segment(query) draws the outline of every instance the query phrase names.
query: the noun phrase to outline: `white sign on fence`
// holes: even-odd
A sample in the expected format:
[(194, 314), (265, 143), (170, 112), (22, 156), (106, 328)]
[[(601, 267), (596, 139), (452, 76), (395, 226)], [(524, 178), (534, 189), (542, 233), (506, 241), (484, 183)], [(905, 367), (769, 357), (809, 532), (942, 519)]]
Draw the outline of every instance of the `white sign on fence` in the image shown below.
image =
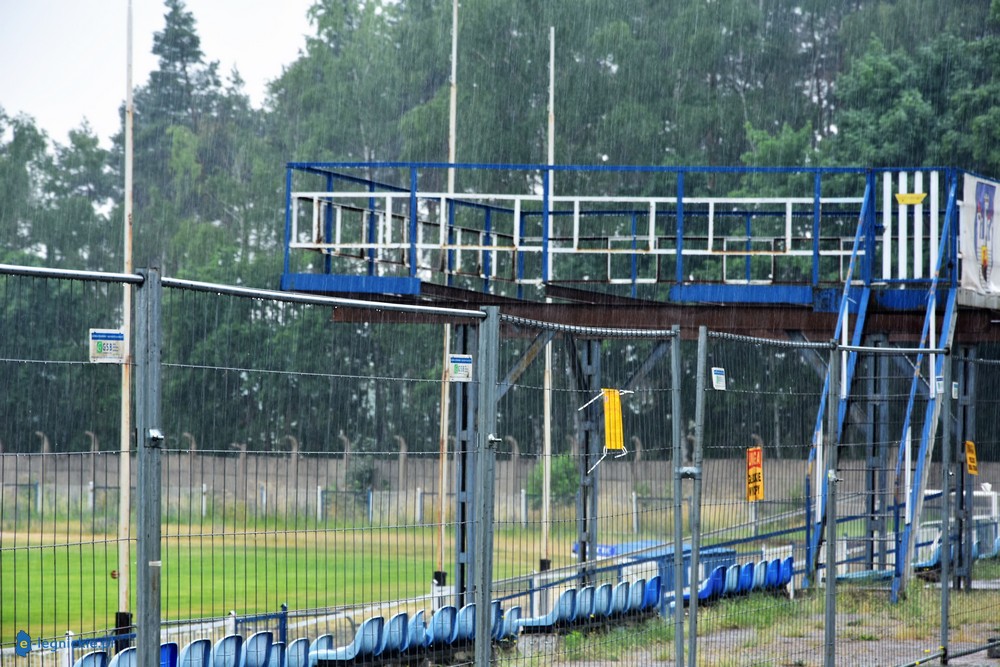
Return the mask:
[(724, 368), (716, 367), (711, 368), (713, 389), (721, 391), (726, 391), (726, 373)]
[(472, 368), (473, 360), (471, 355), (450, 354), (449, 357), (448, 380), (452, 382), (468, 382), (472, 381)]
[(121, 330), (103, 329), (89, 329), (89, 362), (94, 363), (108, 363), (121, 364), (125, 362), (126, 347), (124, 334)]

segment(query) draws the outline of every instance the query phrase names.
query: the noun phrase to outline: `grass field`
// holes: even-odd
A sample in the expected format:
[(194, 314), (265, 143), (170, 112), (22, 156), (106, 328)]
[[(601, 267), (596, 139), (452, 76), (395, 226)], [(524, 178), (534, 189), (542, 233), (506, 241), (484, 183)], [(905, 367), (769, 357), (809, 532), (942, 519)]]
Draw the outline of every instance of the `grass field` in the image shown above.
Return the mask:
[[(242, 615), (277, 611), (283, 603), (296, 610), (346, 606), (427, 595), (434, 570), (438, 569), (437, 528), (350, 528), (277, 531), (235, 532), (229, 526), (208, 534), (168, 534), (161, 541), (161, 595), (164, 621), (224, 617), (231, 609)], [(78, 634), (111, 628), (118, 605), (118, 582), (110, 576), (117, 568), (117, 541), (112, 536), (77, 534), (72, 535), (4, 535), (0, 544), (0, 637), (7, 642), (22, 628), (32, 636), (60, 636), (69, 629)], [(538, 531), (499, 531), (494, 538), (494, 574), (496, 578), (519, 576), (537, 568), (540, 538)], [(554, 567), (569, 563), (573, 537), (568, 533), (552, 537)], [(453, 571), (454, 534), (446, 534), (444, 570)], [(135, 609), (133, 572), (132, 605)]]
[[(179, 524), (166, 524), (162, 544), (162, 619), (174, 621), (223, 617), (233, 609), (240, 615), (276, 612), (284, 602), (292, 610), (335, 608), (423, 596), (429, 592), (431, 575), (440, 565), (437, 527), (269, 527), (250, 530), (226, 521), (213, 525), (210, 532), (195, 534)], [(117, 583), (109, 574), (117, 568), (117, 543), (114, 536), (84, 531), (71, 524), (60, 534), (9, 532), (0, 535), (0, 643), (8, 643), (22, 628), (33, 637), (60, 637), (67, 629), (82, 635), (112, 627), (117, 604)], [(929, 636), (940, 621), (939, 592), (917, 583), (907, 603), (892, 607), (883, 595), (843, 588), (838, 605), (844, 611), (875, 617), (882, 616), (894, 627), (909, 628), (916, 638)], [(823, 597), (809, 596), (794, 603), (769, 600), (762, 611), (745, 601), (722, 604), (705, 615), (703, 630), (782, 625), (798, 615), (823, 616), (815, 606)], [(494, 534), (494, 580), (528, 574), (537, 568), (541, 536), (539, 530), (505, 528)], [(972, 624), (995, 618), (998, 610), (996, 594), (952, 596), (952, 619)], [(568, 522), (550, 537), (550, 555), (554, 568), (570, 564), (575, 531)], [(1000, 579), (1000, 561), (992, 560), (976, 563), (976, 579)], [(444, 568), (453, 577), (455, 535), (448, 530), (445, 541)], [(859, 626), (851, 631), (866, 636), (876, 630)]]

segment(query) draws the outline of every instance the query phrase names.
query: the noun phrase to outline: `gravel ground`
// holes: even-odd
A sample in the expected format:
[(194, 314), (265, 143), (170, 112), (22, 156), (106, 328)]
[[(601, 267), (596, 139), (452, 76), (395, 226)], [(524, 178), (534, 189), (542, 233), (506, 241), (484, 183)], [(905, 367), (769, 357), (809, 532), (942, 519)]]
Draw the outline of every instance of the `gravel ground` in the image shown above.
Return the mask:
[[(797, 624), (791, 637), (784, 635), (781, 628), (761, 632), (751, 628), (721, 630), (698, 638), (698, 665), (706, 667), (821, 667), (824, 663), (824, 631), (821, 624), (813, 623), (805, 633)], [(876, 638), (877, 627), (856, 615), (837, 616), (838, 638), (836, 646), (836, 665), (866, 667), (889, 667), (914, 663), (940, 665), (940, 659), (932, 655), (939, 649), (937, 640)], [(516, 652), (509, 652), (503, 665), (557, 665), (599, 667), (677, 667), (673, 657), (673, 646), (666, 647), (661, 644), (617, 655), (615, 659), (572, 659), (561, 651), (558, 639), (553, 635), (525, 635), (520, 638)], [(997, 637), (996, 625), (984, 623), (964, 627), (949, 640), (951, 653), (959, 653), (985, 645), (989, 637)], [(1000, 658), (989, 658), (985, 650), (974, 654), (949, 659), (948, 665), (1000, 667)]]

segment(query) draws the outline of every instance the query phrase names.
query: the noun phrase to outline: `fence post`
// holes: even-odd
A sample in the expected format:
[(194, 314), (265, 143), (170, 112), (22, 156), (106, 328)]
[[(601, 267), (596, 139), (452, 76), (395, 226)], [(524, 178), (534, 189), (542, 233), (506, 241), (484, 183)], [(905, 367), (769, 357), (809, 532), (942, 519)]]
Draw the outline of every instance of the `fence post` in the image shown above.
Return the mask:
[(949, 640), (948, 625), (950, 610), (949, 572), (951, 547), (950, 540), (950, 486), (952, 458), (950, 449), (955, 445), (951, 441), (951, 431), (952, 407), (951, 403), (952, 359), (950, 351), (945, 356), (943, 366), (943, 379), (944, 393), (939, 398), (942, 402), (942, 408), (940, 412), (942, 423), (942, 453), (941, 476), (942, 500), (941, 553), (941, 571), (940, 575), (941, 593), (941, 637), (940, 641), (943, 660), (947, 661)]
[[(674, 335), (671, 344), (671, 413), (672, 421), (671, 428), (672, 450), (672, 498), (674, 522), (673, 532), (674, 536), (674, 596), (675, 662), (679, 667), (684, 664), (683, 564), (683, 504), (682, 491), (683, 487), (682, 476), (683, 459), (681, 423), (682, 423), (680, 392), (681, 373), (680, 352), (680, 325), (673, 325), (672, 330)], [(670, 582), (664, 581), (664, 590)]]
[(421, 487), (417, 487), (416, 492), (416, 510), (415, 519), (417, 525), (423, 525), (423, 493)]
[(161, 530), (161, 474), (160, 448), (165, 438), (161, 430), (160, 360), (161, 356), (161, 302), (162, 286), (157, 268), (140, 271), (144, 279), (137, 292), (135, 356), (136, 360), (135, 389), (136, 393), (135, 414), (137, 452), (137, 483), (138, 499), (137, 518), (136, 655), (138, 666), (159, 665), (161, 609), (160, 581), (161, 567), (160, 552)]
[(632, 497), (632, 515), (633, 533), (638, 535), (639, 531), (639, 521), (638, 502), (638, 498), (637, 494), (634, 490), (631, 495)]
[(287, 603), (282, 603), (280, 608), (281, 612), (279, 616), (278, 635), (278, 641), (285, 645), (287, 648), (288, 642), (288, 607)]
[(475, 665), (488, 665), (492, 663), (491, 619), (494, 502), (494, 484), (496, 445), (503, 440), (496, 434), (497, 408), (497, 389), (499, 349), (499, 308), (495, 306), (483, 307), (487, 317), (479, 326), (478, 403), (478, 417), (476, 425), (476, 476), (478, 483), (475, 496), (475, 519), (479, 526), (475, 533), (474, 544), (477, 566), (474, 571), (475, 590), (474, 598), (478, 612), (475, 619)]
[(836, 655), (836, 524), (837, 510), (836, 504), (837, 475), (837, 411), (833, 399), (834, 395), (843, 397), (840, 387), (840, 367), (838, 356), (846, 353), (835, 349), (830, 352), (829, 369), (829, 380), (828, 425), (825, 436), (827, 441), (825, 466), (826, 470), (826, 549), (824, 666), (835, 667)]
[(527, 528), (528, 519), (527, 502), (527, 498), (526, 491), (523, 487), (520, 491), (520, 502), (521, 524), (523, 528)]
[(88, 486), (87, 507), (88, 511), (93, 512), (95, 507), (95, 496), (94, 481), (92, 480), (88, 482)]
[(323, 494), (321, 485), (317, 485), (316, 492), (316, 516), (317, 522), (321, 522), (323, 519)]
[(75, 661), (74, 659), (73, 644), (73, 632), (68, 630), (65, 633), (65, 647), (62, 653), (61, 667), (72, 667)]
[[(706, 391), (707, 344), (708, 334), (706, 326), (700, 326), (698, 338), (698, 354), (696, 384), (695, 435), (692, 464), (690, 475), (694, 479), (690, 511), (691, 541), (690, 574), (689, 579), (690, 583), (689, 662), (690, 667), (697, 667), (697, 614), (698, 602), (700, 531), (702, 446), (703, 447)], [(677, 598), (677, 614), (683, 614), (683, 598)]]

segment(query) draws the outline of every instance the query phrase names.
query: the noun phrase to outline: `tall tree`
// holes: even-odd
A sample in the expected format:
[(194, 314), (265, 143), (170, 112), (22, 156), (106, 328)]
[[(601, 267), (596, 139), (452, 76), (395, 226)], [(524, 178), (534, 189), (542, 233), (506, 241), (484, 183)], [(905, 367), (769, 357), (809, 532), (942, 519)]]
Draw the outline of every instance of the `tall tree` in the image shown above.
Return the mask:
[(306, 39), (306, 52), (269, 86), (272, 110), (269, 132), (278, 138), (287, 160), (327, 160), (380, 161), (398, 157), (400, 141), (396, 124), (403, 111), (398, 86), (400, 69), (395, 59), (396, 46), (393, 34), (398, 4), (373, 0), (317, 0), (308, 12), (316, 33)]
[(33, 232), (41, 211), (43, 192), (41, 185), (51, 159), (46, 150), (46, 135), (36, 127), (32, 119), (22, 116), (11, 118), (0, 107), (0, 203), (0, 248), (11, 262), (16, 252), (25, 252), (34, 245)]
[(122, 226), (119, 219), (111, 219), (113, 197), (116, 193), (116, 175), (107, 169), (108, 151), (100, 147), (100, 140), (85, 123), (81, 128), (70, 131), (68, 144), (54, 146), (55, 159), (49, 166), (46, 182), (45, 226), (35, 238), (45, 245), (49, 259), (69, 267), (97, 270), (116, 271), (121, 269)]

